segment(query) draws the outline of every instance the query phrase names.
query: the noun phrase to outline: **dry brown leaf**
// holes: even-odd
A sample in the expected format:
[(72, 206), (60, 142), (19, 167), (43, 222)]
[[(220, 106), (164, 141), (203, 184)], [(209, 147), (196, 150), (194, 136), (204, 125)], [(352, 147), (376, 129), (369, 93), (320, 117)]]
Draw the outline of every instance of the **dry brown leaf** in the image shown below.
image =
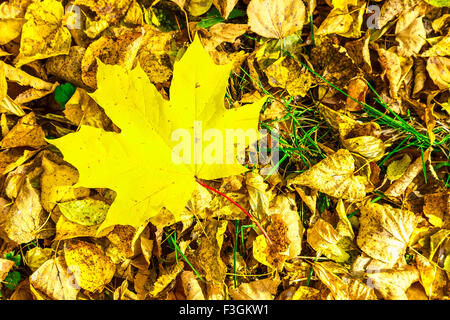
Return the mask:
[(221, 15), (224, 19), (227, 19), (229, 15), (235, 6), (237, 4), (238, 0), (213, 0), (213, 2), (214, 6), (218, 9)]
[(48, 298), (58, 300), (76, 300), (80, 288), (76, 280), (72, 271), (70, 271), (64, 261), (64, 259), (61, 255), (60, 257), (48, 260), (37, 269), (30, 277), (30, 283), (31, 289), (36, 298), (40, 300)]
[(338, 300), (348, 300), (350, 299), (348, 291), (348, 285), (339, 277), (334, 273), (331, 267), (334, 266), (324, 263), (314, 262), (313, 267), (315, 274), (330, 291), (333, 299)]
[(37, 124), (35, 114), (31, 112), (20, 119), (17, 123), (8, 133), (1, 141), (1, 147), (4, 148), (29, 147), (37, 149), (47, 144), (45, 140), (45, 134), (41, 127)]
[(4, 230), (10, 239), (20, 244), (29, 242), (35, 239), (41, 239), (50, 237), (54, 232), (49, 223), (46, 223), (47, 219), (47, 214), (45, 214), (40, 203), (40, 199), (38, 191), (32, 187), (28, 177), (23, 184), (17, 197), (3, 221), (2, 226)]
[(371, 257), (392, 265), (400, 259), (404, 255), (411, 235), (417, 223), (417, 219), (413, 212), (399, 209), (395, 209), (388, 205), (384, 205), (368, 202), (360, 207), (361, 212), (359, 232), (357, 238), (357, 243), (361, 250)]
[(181, 260), (179, 263), (176, 263), (164, 269), (155, 282), (151, 284), (148, 293), (149, 296), (154, 298), (159, 297), (163, 294), (165, 290), (173, 281), (184, 268), (184, 264)]
[(22, 30), (19, 55), (15, 58), (15, 65), (18, 67), (36, 60), (64, 54), (68, 54), (71, 43), (71, 36), (69, 31), (62, 23), (62, 19), (64, 15), (64, 8), (61, 3), (56, 0), (44, 0), (34, 2), (29, 5), (25, 14), (25, 18), (28, 21), (23, 25)]
[(15, 264), (15, 262), (14, 261), (1, 258), (0, 259), (0, 281), (3, 281)]
[(407, 57), (418, 54), (422, 47), (426, 42), (426, 31), (422, 20), (423, 16), (419, 16), (419, 12), (415, 10), (406, 12), (401, 16), (397, 22), (395, 31), (396, 39), (399, 44), (398, 51), (399, 54)]
[(69, 240), (64, 247), (64, 255), (67, 266), (73, 273), (76, 280), (80, 287), (89, 291), (94, 292), (102, 290), (105, 285), (109, 283), (114, 275), (116, 269), (110, 258), (96, 245), (88, 242), (76, 240)]
[(58, 202), (68, 201), (89, 196), (90, 190), (86, 188), (77, 188), (71, 187), (78, 181), (78, 174), (77, 170), (70, 166), (65, 164), (59, 164), (44, 156), (42, 160), (42, 166), (44, 170), (41, 176), (41, 202), (44, 209), (49, 212), (52, 212)]
[(309, 188), (316, 189), (333, 197), (347, 199), (359, 199), (365, 196), (365, 178), (361, 176), (355, 176), (355, 160), (347, 149), (340, 149), (334, 154), (321, 161), (303, 173), (289, 180), (288, 181), (288, 185), (295, 185), (308, 186)]
[(201, 238), (197, 240), (199, 244), (192, 256), (194, 266), (196, 266), (196, 270), (209, 281), (220, 283), (222, 283), (225, 279), (227, 268), (221, 257), (220, 252), (222, 247), (224, 234), (228, 221), (209, 220), (204, 227), (206, 234), (202, 232)]
[(384, 73), (388, 80), (390, 85), (390, 95), (393, 99), (398, 98), (398, 92), (407, 74), (413, 65), (413, 61), (411, 57), (402, 57), (397, 54), (397, 47), (392, 47), (388, 50), (386, 50), (381, 48), (377, 48), (379, 56), (379, 60), (383, 68)]
[(120, 286), (114, 291), (113, 299), (116, 300), (137, 300), (137, 296), (136, 293), (133, 292), (128, 289), (128, 281), (126, 280), (124, 280)]
[(235, 300), (273, 300), (277, 291), (277, 289), (281, 281), (277, 279), (263, 279), (241, 284), (238, 288), (230, 288), (230, 296)]
[(210, 8), (213, 2), (213, 0), (187, 0), (187, 4), (186, 4), (188, 12), (192, 15), (195, 16), (199, 16), (207, 12)]
[(401, 195), (406, 189), (414, 179), (423, 169), (423, 161), (428, 162), (432, 149), (431, 147), (424, 152), (423, 157), (419, 156), (414, 162), (410, 164), (408, 168), (402, 176), (398, 179), (385, 191), (385, 195), (393, 197), (397, 197)]
[(431, 57), (427, 59), (427, 64), (426, 68), (430, 77), (433, 81), (435, 85), (439, 87), (439, 89), (444, 90), (448, 90), (450, 83), (450, 58), (444, 57)]
[(426, 295), (431, 299), (442, 299), (444, 295), (444, 292), (446, 284), (446, 278), (445, 271), (440, 268), (420, 254), (416, 254), (416, 262), (417, 268), (419, 272), (420, 277), (420, 281), (422, 285), (425, 290)]
[(184, 290), (185, 295), (187, 300), (205, 300), (205, 297), (202, 288), (198, 279), (196, 275), (191, 271), (183, 271), (180, 275), (181, 282)]
[(308, 228), (307, 233), (307, 239), (308, 243), (312, 248), (318, 252), (320, 252), (327, 257), (337, 262), (344, 262), (348, 260), (350, 256), (345, 251), (342, 247), (339, 242), (343, 238), (338, 233), (333, 227), (333, 226), (324, 220), (319, 218), (312, 227)]
[(266, 38), (276, 38), (281, 39), (288, 36), (297, 31), (302, 29), (305, 19), (305, 8), (303, 1), (291, 0), (280, 0), (276, 1), (268, 0), (251, 0), (247, 9), (248, 21), (251, 31), (252, 31)]
[(366, 276), (368, 277), (367, 284), (375, 289), (379, 293), (381, 294), (384, 299), (391, 300), (407, 300), (406, 290), (411, 286), (411, 284), (419, 280), (419, 273), (415, 267), (407, 265), (404, 267), (400, 267), (393, 269), (383, 267), (381, 263), (381, 267), (377, 268), (368, 268)]
[(429, 222), (433, 225), (437, 227), (441, 227), (450, 228), (450, 194), (447, 192), (441, 192), (433, 194), (425, 194), (424, 199), (423, 213), (427, 217)]

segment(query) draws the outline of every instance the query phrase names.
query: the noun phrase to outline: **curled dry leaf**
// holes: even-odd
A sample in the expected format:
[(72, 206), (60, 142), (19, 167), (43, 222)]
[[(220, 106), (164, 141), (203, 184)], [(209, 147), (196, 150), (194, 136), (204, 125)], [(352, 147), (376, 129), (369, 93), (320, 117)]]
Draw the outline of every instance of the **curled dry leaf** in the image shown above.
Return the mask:
[(248, 21), (251, 31), (252, 31), (266, 38), (276, 38), (281, 39), (290, 35), (293, 33), (302, 29), (305, 19), (305, 8), (303, 1), (291, 0), (279, 0), (275, 1), (269, 0), (252, 0), (249, 4), (247, 9)]
[(288, 185), (295, 185), (308, 186), (309, 188), (316, 189), (333, 197), (347, 199), (359, 199), (365, 196), (365, 178), (361, 176), (355, 176), (355, 160), (347, 149), (340, 149), (340, 150), (321, 161), (306, 171), (288, 181)]
[(238, 288), (230, 288), (230, 296), (235, 300), (274, 300), (280, 281), (279, 279), (263, 279), (241, 284)]
[(62, 19), (64, 15), (64, 8), (60, 2), (55, 0), (45, 0), (33, 2), (29, 5), (25, 14), (25, 19), (28, 21), (23, 25), (22, 30), (20, 46), (20, 51), (15, 61), (15, 65), (18, 67), (36, 60), (64, 54), (68, 54), (71, 43), (71, 36), (69, 31), (62, 23)]
[(88, 242), (76, 240), (68, 240), (64, 248), (64, 257), (67, 265), (73, 274), (80, 287), (89, 291), (94, 292), (102, 290), (106, 284), (110, 282), (115, 273), (116, 268), (109, 257), (96, 245)]
[(88, 125), (94, 127), (105, 129), (111, 126), (111, 120), (107, 116), (102, 108), (100, 108), (96, 102), (92, 99), (84, 89), (77, 88), (75, 92), (67, 103), (66, 102), (64, 113), (67, 119), (77, 126), (84, 125)]
[(443, 228), (450, 228), (450, 192), (439, 192), (432, 194), (425, 194), (424, 199), (423, 213), (427, 217), (429, 222), (433, 225), (437, 227)]
[(48, 298), (56, 300), (76, 300), (80, 288), (76, 279), (72, 271), (67, 266), (62, 256), (48, 260), (39, 267), (30, 277), (30, 281), (31, 289), (36, 298), (40, 300)]
[(94, 12), (96, 13), (98, 19), (103, 20), (109, 23), (115, 23), (119, 21), (123, 17), (124, 17), (133, 0), (80, 0), (76, 0), (76, 4), (86, 6)]
[(388, 205), (384, 205), (368, 202), (360, 207), (361, 212), (359, 232), (357, 238), (357, 244), (367, 255), (391, 265), (398, 261), (400, 257), (403, 257), (411, 235), (417, 223), (417, 219), (413, 212), (407, 210), (395, 209)]

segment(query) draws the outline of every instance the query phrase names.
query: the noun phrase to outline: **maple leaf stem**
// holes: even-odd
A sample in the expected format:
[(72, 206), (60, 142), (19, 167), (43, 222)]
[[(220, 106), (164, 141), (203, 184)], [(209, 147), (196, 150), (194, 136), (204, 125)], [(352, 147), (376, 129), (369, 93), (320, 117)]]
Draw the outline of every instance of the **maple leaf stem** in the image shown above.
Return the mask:
[(236, 206), (248, 216), (257, 226), (263, 234), (267, 240), (269, 244), (273, 244), (269, 237), (265, 231), (254, 217), (249, 214), (245, 209), (236, 202), (229, 197), (223, 193), (212, 187), (204, 183), (197, 178), (196, 179), (197, 183), (198, 183), (204, 187), (222, 196), (228, 200)]

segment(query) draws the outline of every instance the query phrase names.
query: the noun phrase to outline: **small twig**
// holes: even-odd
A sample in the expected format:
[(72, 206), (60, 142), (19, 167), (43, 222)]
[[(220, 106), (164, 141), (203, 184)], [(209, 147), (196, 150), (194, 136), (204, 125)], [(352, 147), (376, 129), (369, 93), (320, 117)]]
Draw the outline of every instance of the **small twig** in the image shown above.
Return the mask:
[(209, 186), (204, 183), (197, 178), (196, 179), (197, 183), (198, 183), (204, 187), (222, 196), (228, 200), (236, 206), (248, 216), (257, 226), (263, 234), (271, 246), (272, 242), (269, 237), (265, 231), (254, 217), (253, 217), (241, 206), (229, 197), (221, 192), (212, 187)]

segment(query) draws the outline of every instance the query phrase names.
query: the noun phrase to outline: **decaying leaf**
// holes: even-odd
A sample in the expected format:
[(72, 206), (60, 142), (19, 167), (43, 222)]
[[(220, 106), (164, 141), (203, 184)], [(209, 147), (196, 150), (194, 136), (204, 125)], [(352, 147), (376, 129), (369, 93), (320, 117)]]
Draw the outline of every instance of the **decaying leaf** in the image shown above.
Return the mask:
[(38, 59), (42, 59), (58, 55), (68, 54), (71, 42), (71, 37), (68, 29), (61, 23), (64, 13), (64, 8), (61, 3), (55, 0), (44, 0), (34, 2), (28, 6), (25, 15), (27, 22), (23, 25), (20, 48), (20, 52), (16, 59), (15, 64), (18, 67)]
[(256, 33), (267, 38), (275, 38), (282, 39), (301, 29), (305, 20), (305, 8), (303, 1), (289, 0), (281, 0), (277, 1), (265, 0), (253, 0), (248, 4), (247, 13), (249, 20), (250, 29)]
[(337, 262), (344, 262), (348, 260), (350, 256), (347, 254), (343, 248), (339, 246), (339, 242), (341, 239), (341, 237), (331, 224), (319, 218), (312, 227), (308, 229), (307, 236), (307, 240), (313, 249), (323, 254), (327, 257)]
[(80, 288), (73, 272), (69, 269), (64, 261), (62, 256), (48, 260), (39, 267), (30, 277), (30, 283), (31, 289), (36, 298), (40, 300), (48, 298), (58, 300), (76, 300)]
[(14, 261), (1, 258), (0, 259), (0, 281), (3, 281), (15, 264), (15, 262)]
[(39, 239), (46, 238), (52, 235), (53, 231), (48, 223), (47, 215), (45, 213), (42, 208), (38, 191), (34, 188), (32, 186), (28, 178), (23, 184), (17, 198), (6, 215), (6, 217), (2, 217), (2, 227), (10, 239), (20, 244), (29, 242), (35, 239)]
[(288, 185), (296, 185), (307, 186), (310, 188), (315, 189), (334, 197), (346, 199), (359, 199), (365, 196), (365, 179), (361, 176), (354, 175), (355, 169), (355, 162), (350, 152), (345, 149), (341, 149), (334, 154), (321, 161), (310, 169), (288, 181)]
[(198, 279), (194, 274), (192, 271), (183, 271), (180, 276), (184, 291), (187, 300), (205, 300), (205, 297), (202, 288)]
[(76, 240), (69, 240), (64, 247), (64, 257), (68, 268), (72, 273), (80, 287), (89, 291), (94, 292), (103, 289), (105, 285), (109, 283), (114, 275), (115, 271), (115, 266), (102, 250), (94, 244), (88, 242)]
[(52, 258), (53, 250), (50, 248), (46, 248), (36, 247), (27, 251), (26, 255), (24, 260), (28, 267), (34, 272), (43, 264), (48, 260)]
[(88, 226), (100, 224), (105, 219), (107, 212), (109, 208), (109, 205), (103, 201), (94, 199), (85, 198), (85, 199), (62, 202), (58, 203), (58, 207), (61, 211), (64, 216), (70, 220), (79, 224)]
[(417, 219), (413, 212), (405, 210), (397, 209), (393, 208), (388, 205), (382, 205), (368, 202), (360, 207), (361, 212), (360, 223), (360, 229), (357, 238), (358, 245), (366, 254), (387, 264), (394, 264), (398, 259), (404, 255), (410, 237), (417, 223)]
[(230, 289), (230, 293), (231, 297), (235, 300), (273, 300), (277, 291), (277, 289), (281, 281), (277, 279), (263, 279), (241, 284), (238, 288), (234, 288)]
[(47, 144), (45, 141), (45, 134), (41, 127), (37, 124), (35, 114), (31, 112), (20, 119), (18, 122), (8, 133), (1, 141), (1, 147), (4, 148), (29, 147), (35, 148), (39, 148)]

